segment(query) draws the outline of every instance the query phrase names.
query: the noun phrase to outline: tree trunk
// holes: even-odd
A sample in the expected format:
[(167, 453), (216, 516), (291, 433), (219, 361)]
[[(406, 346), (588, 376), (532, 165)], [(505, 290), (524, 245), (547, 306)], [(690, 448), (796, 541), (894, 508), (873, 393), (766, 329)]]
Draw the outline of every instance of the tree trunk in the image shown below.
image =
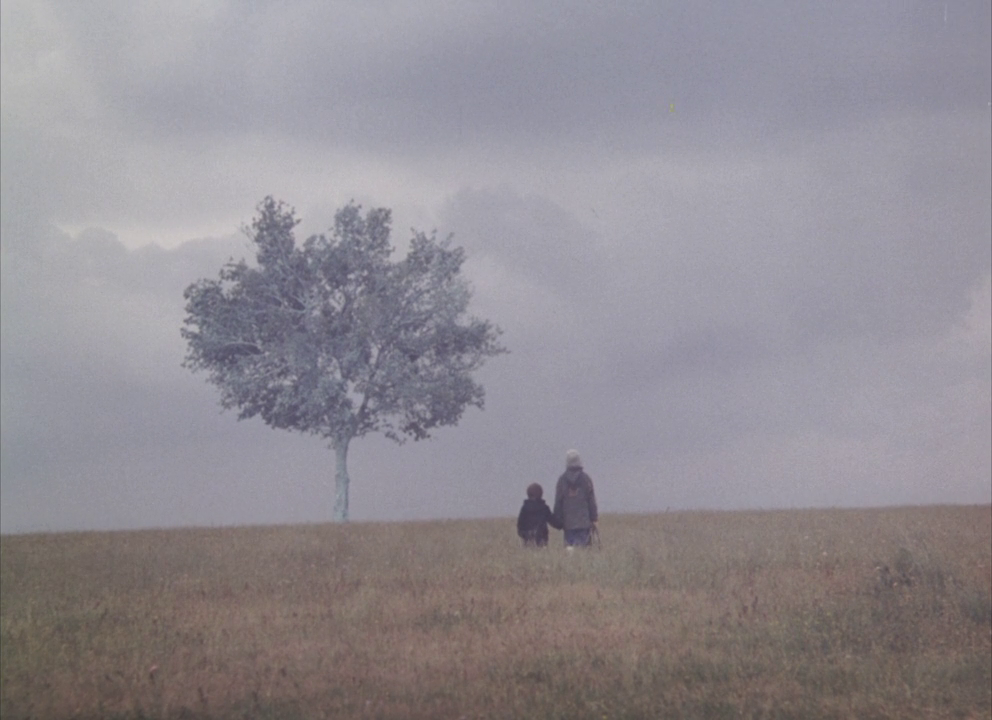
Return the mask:
[(349, 478), (347, 468), (347, 455), (350, 438), (335, 440), (333, 444), (336, 457), (336, 466), (335, 475), (336, 487), (334, 511), (334, 521), (339, 522), (346, 522), (348, 518), (348, 504)]

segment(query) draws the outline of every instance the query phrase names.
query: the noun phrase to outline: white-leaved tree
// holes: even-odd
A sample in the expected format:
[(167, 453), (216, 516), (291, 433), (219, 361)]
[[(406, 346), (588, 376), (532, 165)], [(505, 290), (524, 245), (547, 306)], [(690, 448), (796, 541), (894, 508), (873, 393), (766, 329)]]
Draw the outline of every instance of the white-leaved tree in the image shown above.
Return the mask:
[(363, 213), (352, 203), (338, 210), (331, 234), (311, 236), (298, 248), (293, 232), (298, 222), (292, 209), (268, 196), (258, 205), (258, 215), (245, 231), (256, 246), (257, 265), (231, 261), (220, 270), (219, 279), (201, 279), (185, 289), (186, 316), (182, 333), (188, 344), (184, 367), (203, 372), (220, 389), (222, 407), (237, 410), (239, 419), (259, 416), (271, 427), (316, 434), (328, 440), (336, 455), (334, 520), (348, 519), (349, 481), (347, 455), (350, 441), (371, 432), (381, 432), (396, 441), (425, 439), (435, 427), (457, 424), (467, 406), (483, 407), (484, 390), (471, 376), (488, 357), (503, 353), (497, 326), (466, 314), (472, 292), (460, 274), (465, 251), (422, 233), (414, 233), (407, 256), (394, 261), (390, 237), (391, 211), (382, 207)]

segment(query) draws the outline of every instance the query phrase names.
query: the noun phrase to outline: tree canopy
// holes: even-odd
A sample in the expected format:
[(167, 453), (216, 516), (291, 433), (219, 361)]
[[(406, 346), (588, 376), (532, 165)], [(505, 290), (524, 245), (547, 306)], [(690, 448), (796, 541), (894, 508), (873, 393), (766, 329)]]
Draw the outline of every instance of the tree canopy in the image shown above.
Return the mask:
[(232, 260), (221, 269), (218, 279), (201, 279), (185, 289), (186, 313), (182, 334), (188, 343), (184, 366), (193, 371), (206, 371), (209, 381), (220, 389), (222, 407), (237, 410), (239, 419), (259, 416), (271, 427), (305, 432), (326, 438), (337, 453), (335, 520), (348, 519), (347, 450), (351, 439), (379, 431), (395, 441), (427, 439), (435, 427), (457, 424), (467, 406), (484, 407), (484, 389), (471, 376), (490, 357), (506, 351), (498, 342), (500, 331), (493, 323), (467, 315), (471, 292), (460, 272), (466, 254), (447, 240), (415, 231), (406, 256), (393, 261), (390, 210), (381, 207), (366, 211), (352, 203), (338, 210), (331, 233), (311, 236), (298, 248), (294, 233), (299, 221), (287, 204), (268, 197), (259, 204), (257, 216), (245, 231), (256, 247), (256, 265)]

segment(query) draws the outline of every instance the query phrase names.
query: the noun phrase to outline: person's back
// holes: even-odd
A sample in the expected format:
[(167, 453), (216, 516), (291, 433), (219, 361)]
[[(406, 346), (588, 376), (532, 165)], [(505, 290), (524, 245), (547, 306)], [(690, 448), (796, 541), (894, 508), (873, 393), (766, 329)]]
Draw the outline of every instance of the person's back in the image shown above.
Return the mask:
[(592, 479), (584, 471), (578, 453), (571, 449), (566, 455), (566, 470), (559, 478), (556, 487), (555, 502), (553, 514), (563, 527), (566, 546), (587, 546), (591, 544), (591, 532), (598, 520), (598, 511)]
[(539, 484), (533, 483), (527, 489), (527, 496), (518, 516), (517, 531), (525, 545), (546, 546), (549, 538), (548, 525), (560, 527), (547, 504), (543, 499), (543, 490)]

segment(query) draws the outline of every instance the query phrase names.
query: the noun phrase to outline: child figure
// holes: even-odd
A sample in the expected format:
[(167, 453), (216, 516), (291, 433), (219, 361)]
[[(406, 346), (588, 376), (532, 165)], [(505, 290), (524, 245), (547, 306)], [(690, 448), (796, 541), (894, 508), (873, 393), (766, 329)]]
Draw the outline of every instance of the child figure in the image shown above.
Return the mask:
[(517, 531), (525, 546), (533, 546), (542, 547), (547, 545), (549, 537), (548, 524), (560, 530), (562, 526), (543, 499), (543, 490), (540, 484), (534, 483), (527, 487), (527, 499), (525, 500), (518, 516)]

